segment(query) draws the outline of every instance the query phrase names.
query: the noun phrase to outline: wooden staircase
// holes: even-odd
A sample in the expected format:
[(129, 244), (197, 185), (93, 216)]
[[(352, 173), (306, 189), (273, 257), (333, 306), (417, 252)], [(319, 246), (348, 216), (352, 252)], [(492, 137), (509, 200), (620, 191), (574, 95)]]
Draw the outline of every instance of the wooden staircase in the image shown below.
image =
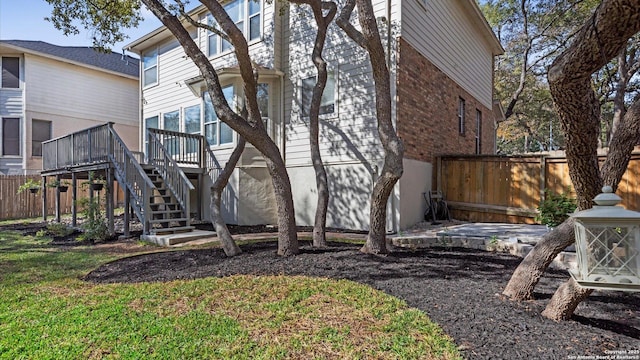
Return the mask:
[[(147, 136), (149, 144), (146, 164), (142, 164), (142, 157), (130, 151), (113, 127), (113, 123), (107, 123), (51, 140), (43, 143), (43, 174), (61, 176), (68, 176), (91, 171), (102, 171), (108, 174), (119, 183), (125, 192), (125, 223), (128, 223), (130, 207), (143, 225), (143, 235), (153, 235), (176, 234), (190, 232), (195, 228), (191, 225), (190, 194), (195, 188), (180, 166), (187, 166), (203, 170), (208, 166), (204, 164), (206, 143), (202, 135), (190, 134), (154, 129), (147, 129)], [(129, 226), (125, 225), (125, 234)]]
[(142, 165), (143, 169), (155, 187), (148, 200), (150, 209), (149, 216), (150, 229), (149, 233), (153, 235), (188, 232), (192, 231), (194, 227), (189, 225), (189, 217), (184, 212), (180, 204), (165, 183), (165, 181), (158, 171), (152, 165)]

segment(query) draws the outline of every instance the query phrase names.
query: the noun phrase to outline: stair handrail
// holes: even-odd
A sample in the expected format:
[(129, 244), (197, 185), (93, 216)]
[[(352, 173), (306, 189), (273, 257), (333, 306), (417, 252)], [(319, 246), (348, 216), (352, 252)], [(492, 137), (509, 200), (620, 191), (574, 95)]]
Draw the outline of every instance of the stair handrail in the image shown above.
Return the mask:
[(205, 141), (204, 138), (202, 142), (205, 154), (204, 159), (205, 157), (205, 162), (204, 167), (213, 184), (216, 180), (217, 176), (214, 176), (214, 170), (218, 170), (216, 172), (218, 175), (222, 167), (217, 162), (215, 156), (213, 152), (206, 143), (206, 139)]
[(186, 219), (187, 227), (190, 223), (190, 190), (196, 189), (186, 176), (175, 160), (171, 156), (164, 145), (153, 132), (147, 131), (149, 145), (148, 150), (149, 164), (152, 165), (164, 180), (165, 184), (179, 203), (183, 210)]
[(109, 123), (109, 128), (112, 140), (113, 147), (109, 155), (116, 171), (115, 175), (118, 181), (125, 186), (133, 199), (131, 203), (133, 209), (143, 226), (143, 231), (146, 235), (150, 229), (150, 223), (149, 223), (151, 211), (149, 197), (153, 192), (156, 187), (141, 166), (133, 154), (113, 127), (113, 123)]

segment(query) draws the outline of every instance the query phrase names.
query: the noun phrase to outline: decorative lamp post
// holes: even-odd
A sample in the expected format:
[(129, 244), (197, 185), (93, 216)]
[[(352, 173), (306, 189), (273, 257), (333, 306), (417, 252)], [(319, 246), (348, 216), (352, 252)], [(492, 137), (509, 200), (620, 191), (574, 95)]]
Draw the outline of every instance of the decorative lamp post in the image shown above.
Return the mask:
[(628, 210), (616, 205), (620, 203), (621, 198), (615, 194), (610, 186), (605, 186), (602, 191), (593, 201), (597, 204), (593, 208), (575, 213), (571, 215), (576, 220), (575, 227), (577, 262), (577, 268), (569, 271), (578, 284), (587, 288), (609, 290), (640, 291), (640, 213)]

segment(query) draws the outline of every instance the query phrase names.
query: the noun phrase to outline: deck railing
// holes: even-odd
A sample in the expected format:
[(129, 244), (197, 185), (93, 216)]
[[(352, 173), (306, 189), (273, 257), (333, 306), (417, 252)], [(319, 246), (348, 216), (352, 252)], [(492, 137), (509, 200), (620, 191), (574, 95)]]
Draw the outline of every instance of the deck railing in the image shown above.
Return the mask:
[(156, 139), (163, 145), (167, 152), (175, 161), (177, 163), (184, 166), (195, 166), (202, 167), (202, 144), (203, 136), (199, 134), (191, 134), (159, 129), (148, 129), (148, 132), (155, 135)]
[(149, 139), (149, 151), (148, 156), (149, 164), (155, 168), (164, 180), (167, 187), (174, 196), (182, 208), (188, 225), (190, 222), (190, 210), (189, 205), (190, 201), (190, 190), (196, 189), (186, 176), (176, 161), (155, 133), (150, 131), (148, 135)]
[(110, 127), (112, 123), (105, 124), (96, 126), (74, 133), (43, 142), (42, 146), (43, 164), (43, 170), (50, 170), (107, 161), (111, 150)]
[(124, 142), (110, 125), (109, 128), (113, 146), (113, 150), (111, 156), (111, 160), (114, 165), (116, 179), (126, 187), (131, 196), (130, 204), (143, 225), (143, 230), (146, 235), (150, 229), (150, 225), (149, 221), (151, 212), (149, 200), (149, 197), (153, 192), (156, 187), (142, 168), (134, 153), (129, 150)]

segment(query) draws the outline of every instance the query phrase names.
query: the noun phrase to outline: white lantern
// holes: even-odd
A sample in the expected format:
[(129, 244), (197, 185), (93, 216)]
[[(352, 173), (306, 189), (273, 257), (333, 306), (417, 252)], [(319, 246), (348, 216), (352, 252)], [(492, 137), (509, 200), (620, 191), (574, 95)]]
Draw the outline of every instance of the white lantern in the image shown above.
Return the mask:
[(618, 205), (622, 199), (614, 193), (611, 187), (605, 186), (602, 193), (593, 200), (597, 204), (593, 208), (575, 213), (571, 215), (576, 220), (575, 227), (577, 262), (577, 268), (569, 271), (578, 284), (586, 288), (610, 290), (640, 291), (640, 212), (626, 210)]

